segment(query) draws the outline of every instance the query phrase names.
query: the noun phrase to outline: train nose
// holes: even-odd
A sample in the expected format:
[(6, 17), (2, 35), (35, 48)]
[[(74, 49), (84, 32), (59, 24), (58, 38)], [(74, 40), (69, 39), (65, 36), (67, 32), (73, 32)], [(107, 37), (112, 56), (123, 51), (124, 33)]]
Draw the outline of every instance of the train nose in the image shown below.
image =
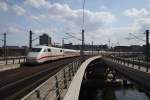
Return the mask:
[(36, 59), (36, 57), (27, 57), (27, 62), (29, 63), (33, 63), (37, 62)]

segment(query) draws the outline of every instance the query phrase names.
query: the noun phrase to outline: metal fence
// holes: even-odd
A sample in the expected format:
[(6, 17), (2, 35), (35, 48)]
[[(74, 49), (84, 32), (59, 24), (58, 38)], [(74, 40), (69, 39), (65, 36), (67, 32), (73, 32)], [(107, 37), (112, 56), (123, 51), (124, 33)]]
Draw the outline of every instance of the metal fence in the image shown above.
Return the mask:
[(25, 62), (26, 62), (26, 57), (24, 56), (18, 56), (16, 57), (10, 57), (4, 58), (0, 58), (0, 65), (11, 64), (19, 64)]
[(62, 69), (56, 74), (50, 78), (42, 84), (28, 94), (20, 100), (62, 100), (69, 86), (72, 79), (82, 62), (82, 60), (77, 60), (69, 64)]
[(129, 67), (135, 68), (142, 71), (147, 72), (149, 71), (150, 63), (145, 61), (142, 59), (136, 57), (134, 58), (135, 57), (131, 58), (127, 58), (119, 57), (111, 56), (107, 56), (105, 55), (104, 57), (113, 61), (117, 63), (125, 65)]

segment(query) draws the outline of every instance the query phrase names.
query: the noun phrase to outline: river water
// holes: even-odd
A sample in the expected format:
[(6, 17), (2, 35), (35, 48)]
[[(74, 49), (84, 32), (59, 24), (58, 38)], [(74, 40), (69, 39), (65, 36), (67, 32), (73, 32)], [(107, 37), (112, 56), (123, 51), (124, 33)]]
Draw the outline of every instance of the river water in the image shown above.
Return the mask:
[(150, 98), (144, 93), (140, 91), (135, 88), (122, 88), (115, 90), (115, 92), (116, 100), (150, 100)]
[(107, 88), (107, 93), (106, 91), (104, 95), (104, 91), (100, 89), (87, 89), (83, 92), (85, 93), (81, 95), (83, 96), (78, 100), (150, 100), (150, 99), (145, 93), (140, 91), (134, 87), (130, 87), (126, 88), (122, 87), (117, 88), (113, 87), (114, 88), (109, 89), (111, 88)]

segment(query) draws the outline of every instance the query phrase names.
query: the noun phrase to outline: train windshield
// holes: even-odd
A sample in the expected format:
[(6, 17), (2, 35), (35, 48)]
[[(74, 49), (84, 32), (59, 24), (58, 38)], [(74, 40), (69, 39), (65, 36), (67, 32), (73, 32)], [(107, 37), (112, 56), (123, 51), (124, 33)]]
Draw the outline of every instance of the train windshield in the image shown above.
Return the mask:
[(29, 51), (32, 52), (40, 52), (42, 48), (33, 48)]

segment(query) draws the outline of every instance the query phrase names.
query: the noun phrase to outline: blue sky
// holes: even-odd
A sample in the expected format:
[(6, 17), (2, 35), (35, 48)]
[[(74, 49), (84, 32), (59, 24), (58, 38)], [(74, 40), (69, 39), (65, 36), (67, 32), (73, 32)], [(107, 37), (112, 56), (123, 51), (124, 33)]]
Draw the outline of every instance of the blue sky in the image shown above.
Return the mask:
[[(33, 37), (35, 38), (44, 33), (49, 34), (52, 38), (52, 42), (61, 43), (62, 38), (68, 36), (64, 33), (70, 33), (75, 36), (79, 38), (81, 37), (82, 21), (82, 4), (83, 0), (0, 0), (0, 34), (7, 32), (7, 45), (15, 45), (19, 46), (28, 45), (29, 30), (31, 30), (35, 33)], [(118, 44), (118, 41), (122, 45), (134, 45), (132, 44), (141, 45), (145, 44), (140, 40), (141, 39), (145, 39), (143, 34), (145, 30), (150, 28), (150, 0), (85, 0), (85, 43), (90, 44), (92, 40), (96, 44), (108, 44), (108, 40), (110, 39), (112, 47)], [(75, 39), (74, 39), (66, 39), (65, 43), (73, 42), (74, 44), (78, 44), (81, 42)], [(135, 33), (140, 39), (129, 39), (133, 37), (127, 33)], [(38, 44), (38, 40), (36, 40), (33, 45)], [(0, 41), (0, 46), (2, 46), (4, 42)], [(3, 35), (0, 35), (0, 39), (3, 39)]]

